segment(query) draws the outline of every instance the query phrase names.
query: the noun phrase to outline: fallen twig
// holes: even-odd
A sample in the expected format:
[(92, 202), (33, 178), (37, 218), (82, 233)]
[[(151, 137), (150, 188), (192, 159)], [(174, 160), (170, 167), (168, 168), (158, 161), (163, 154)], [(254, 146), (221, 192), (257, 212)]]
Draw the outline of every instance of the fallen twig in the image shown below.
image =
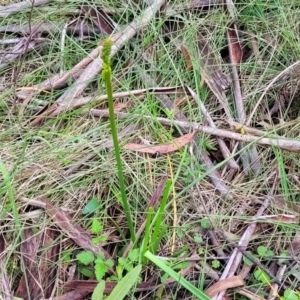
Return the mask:
[(25, 1), (17, 3), (15, 3), (5, 6), (1, 6), (0, 9), (0, 17), (6, 17), (10, 15), (11, 14), (18, 13), (23, 10), (26, 9), (43, 5), (49, 2), (51, 2), (51, 0), (36, 0), (32, 1)]

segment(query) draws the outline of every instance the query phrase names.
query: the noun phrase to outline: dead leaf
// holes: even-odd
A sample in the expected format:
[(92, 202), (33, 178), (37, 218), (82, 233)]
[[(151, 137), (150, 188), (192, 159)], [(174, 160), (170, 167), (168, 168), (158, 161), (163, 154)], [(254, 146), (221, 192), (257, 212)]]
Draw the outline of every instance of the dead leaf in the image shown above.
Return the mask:
[(215, 296), (222, 291), (227, 289), (236, 287), (241, 286), (245, 284), (244, 280), (239, 276), (233, 276), (219, 281), (214, 284), (208, 288), (205, 292), (209, 297), (213, 297)]
[(300, 232), (298, 231), (295, 236), (293, 240), (287, 249), (288, 253), (292, 256), (298, 256), (300, 252)]
[(227, 36), (228, 44), (230, 55), (230, 59), (232, 64), (239, 64), (242, 60), (242, 50), (240, 44), (238, 35), (235, 27), (233, 23), (227, 30)]
[(279, 222), (289, 224), (293, 224), (298, 223), (298, 219), (300, 219), (294, 215), (280, 214), (276, 215), (267, 215), (256, 218), (253, 218), (254, 221), (262, 221), (266, 220), (268, 223), (273, 221), (277, 223)]
[[(57, 263), (59, 251), (59, 245), (55, 241), (58, 234), (55, 230), (48, 228), (37, 234), (34, 234), (31, 228), (28, 228), (23, 230), (23, 241), (21, 245), (21, 253), (23, 260), (25, 273), (21, 278), (16, 293), (17, 296), (25, 300), (28, 299), (38, 299), (42, 297), (50, 297), (55, 281)], [(28, 290), (30, 290), (30, 298), (28, 298)]]
[(114, 106), (114, 110), (115, 112), (119, 112), (119, 111), (123, 110), (123, 109), (128, 107), (131, 106), (132, 102), (130, 101), (124, 103), (120, 102), (115, 104)]
[(164, 177), (160, 182), (152, 196), (148, 204), (147, 208), (151, 207), (155, 207), (162, 195), (166, 184), (166, 182), (168, 178), (166, 177)]
[(195, 134), (195, 132), (191, 132), (193, 133), (186, 134), (176, 139), (175, 139), (168, 143), (152, 146), (146, 146), (138, 144), (130, 143), (124, 146), (124, 148), (128, 150), (132, 150), (143, 153), (154, 154), (158, 153), (161, 154), (165, 154), (173, 152), (178, 150), (189, 143), (193, 138)]
[(186, 61), (188, 71), (192, 72), (191, 71), (193, 70), (193, 66), (191, 57), (187, 49), (184, 45), (180, 45), (180, 49), (184, 56)]
[(37, 200), (31, 203), (36, 206), (44, 208), (49, 216), (50, 216), (55, 225), (62, 229), (62, 231), (78, 245), (84, 249), (90, 251), (96, 255), (100, 253), (104, 255), (106, 259), (111, 259), (111, 255), (100, 246), (95, 246), (92, 242), (91, 236), (81, 227), (78, 225), (73, 225), (71, 217), (65, 212), (61, 208), (56, 208), (47, 200), (45, 196), (40, 196)]
[(82, 5), (82, 7), (81, 8), (86, 17), (89, 16), (94, 24), (99, 29), (102, 34), (108, 35), (112, 34), (114, 28), (113, 23), (113, 22), (109, 16), (101, 9), (100, 8), (96, 9), (92, 6), (88, 5)]

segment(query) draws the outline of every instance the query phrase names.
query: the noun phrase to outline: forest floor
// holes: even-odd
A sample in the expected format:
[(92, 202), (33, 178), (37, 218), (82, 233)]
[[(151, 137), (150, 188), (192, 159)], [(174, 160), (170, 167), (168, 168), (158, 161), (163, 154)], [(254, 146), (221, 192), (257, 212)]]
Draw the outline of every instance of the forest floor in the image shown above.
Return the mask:
[[(0, 299), (144, 299), (265, 299), (300, 300), (300, 228), (299, 224), (300, 202), (300, 0), (242, 0), (237, 3), (219, 0), (167, 1), (160, 0), (90, 1), (27, 0), (22, 2), (1, 1), (0, 12), (0, 221)], [(112, 42), (111, 62), (114, 109), (129, 210), (125, 208), (108, 108), (108, 93), (102, 76), (103, 62), (101, 58), (103, 43), (108, 37)]]

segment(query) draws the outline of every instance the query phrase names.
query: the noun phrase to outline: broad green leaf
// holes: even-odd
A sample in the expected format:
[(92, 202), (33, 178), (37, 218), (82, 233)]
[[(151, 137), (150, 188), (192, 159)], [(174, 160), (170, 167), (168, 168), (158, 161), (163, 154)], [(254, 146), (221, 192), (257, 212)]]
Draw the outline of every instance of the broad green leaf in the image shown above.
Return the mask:
[(77, 255), (76, 257), (78, 261), (82, 264), (87, 265), (91, 264), (94, 260), (95, 259), (93, 253), (89, 251), (83, 251), (78, 254)]
[(146, 250), (145, 256), (150, 260), (157, 266), (165, 272), (188, 290), (194, 295), (200, 299), (203, 300), (211, 300), (211, 298), (207, 296), (204, 292), (197, 288), (173, 270), (168, 266), (160, 259), (158, 258), (150, 252)]
[(142, 265), (137, 265), (137, 266), (124, 276), (121, 280), (116, 286), (106, 300), (120, 300), (124, 299), (130, 290), (136, 282), (138, 279), (142, 269)]
[(105, 288), (105, 281), (101, 280), (96, 287), (93, 292), (91, 300), (102, 300), (103, 298), (103, 296)]
[(92, 198), (86, 205), (83, 210), (82, 213), (84, 214), (88, 214), (93, 212), (99, 208), (100, 207), (100, 203), (99, 202), (96, 198)]

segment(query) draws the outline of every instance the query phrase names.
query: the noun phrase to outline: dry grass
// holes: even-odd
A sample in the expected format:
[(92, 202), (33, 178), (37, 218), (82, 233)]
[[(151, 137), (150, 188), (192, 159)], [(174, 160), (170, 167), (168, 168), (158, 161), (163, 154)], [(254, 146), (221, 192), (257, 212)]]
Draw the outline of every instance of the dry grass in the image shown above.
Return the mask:
[[(59, 257), (53, 264), (58, 272), (53, 297), (61, 292), (61, 285), (67, 281), (67, 267), (61, 258), (66, 250), (71, 250), (74, 259), (79, 248), (64, 234), (60, 234), (57, 226), (42, 210), (26, 204), (22, 199), (35, 199), (44, 194), (52, 205), (69, 213), (74, 223), (89, 231), (91, 220), (81, 212), (92, 197), (99, 200), (100, 208), (94, 215), (103, 225), (107, 239), (102, 246), (117, 260), (129, 241), (126, 220), (121, 206), (116, 164), (112, 147), (99, 150), (102, 145), (111, 139), (109, 121), (84, 114), (82, 108), (68, 111), (33, 128), (29, 124), (37, 106), (53, 103), (68, 87), (44, 93), (37, 93), (21, 115), (17, 114), (24, 100), (17, 97), (16, 87), (32, 87), (62, 70), (69, 70), (90, 52), (104, 36), (100, 34), (80, 42), (78, 35), (67, 35), (63, 52), (61, 54), (61, 26), (57, 31), (41, 34), (51, 40), (41, 49), (35, 49), (0, 70), (0, 160), (8, 171), (13, 197), (18, 209), (21, 231), (31, 228), (35, 237), (52, 227), (57, 235), (48, 246), (42, 245), (37, 256), (38, 262), (44, 254), (44, 248), (60, 245)], [(176, 251), (187, 245), (186, 257), (203, 250), (201, 262), (212, 267), (211, 257), (217, 257), (220, 249), (229, 256), (267, 195), (273, 198), (264, 215), (299, 215), (300, 188), (299, 154), (281, 150), (275, 147), (257, 147), (261, 167), (258, 174), (244, 173), (238, 154), (234, 157), (241, 167), (236, 173), (226, 165), (214, 137), (199, 133), (196, 139), (197, 151), (186, 148), (168, 155), (172, 166), (165, 155), (146, 155), (123, 150), (122, 155), (128, 196), (137, 230), (140, 225), (150, 198), (161, 180), (173, 172), (175, 189), (170, 196), (164, 219), (167, 229), (157, 254), (170, 257), (173, 247)], [(166, 18), (162, 13), (155, 18), (113, 58), (114, 92), (125, 91), (150, 87), (143, 75), (151, 76), (159, 87), (188, 85), (197, 93), (219, 129), (228, 127), (226, 114), (208, 85), (201, 86), (201, 56), (196, 37), (199, 32), (204, 36), (217, 59), (216, 66), (230, 78), (231, 74), (227, 47), (226, 32), (229, 18), (220, 5), (210, 9), (178, 11), (173, 17)], [(248, 117), (270, 81), (300, 58), (298, 19), (300, 8), (297, 1), (268, 1), (264, 3), (252, 0), (236, 4), (239, 34), (245, 57), (240, 66), (240, 74), (245, 112)], [(181, 135), (177, 128), (168, 129), (155, 120), (159, 116), (173, 118), (175, 114), (164, 108), (158, 95), (149, 94), (117, 100), (120, 102), (132, 101), (132, 105), (126, 109), (129, 114), (128, 118), (117, 119), (118, 132), (133, 124), (138, 127), (120, 140), (121, 147), (129, 142), (163, 143)], [(299, 68), (287, 76), (283, 76), (268, 90), (252, 120), (251, 126), (274, 133), (274, 125), (299, 119)], [(17, 288), (20, 280), (22, 257), (16, 224), (5, 182), (1, 179), (1, 224), (0, 231), (5, 243), (2, 253), (9, 283), (12, 290)], [(290, 249), (294, 236), (299, 230), (299, 223), (289, 224), (277, 221), (259, 222), (246, 250), (256, 252), (257, 246), (265, 246), (274, 252), (274, 257), (264, 258), (257, 256), (270, 272), (276, 270), (282, 250)], [(54, 25), (74, 19), (68, 12), (78, 10), (82, 3), (71, 2), (58, 8), (58, 1), (37, 8), (20, 12), (1, 19), (0, 26), (9, 28), (14, 24), (29, 25), (44, 22)], [(111, 17), (121, 26), (125, 26), (148, 5), (122, 2), (116, 7), (114, 1), (106, 1), (104, 7), (119, 10)], [(202, 165), (198, 155), (205, 150), (230, 192), (231, 197), (222, 196), (207, 176), (213, 171)], [(205, 122), (197, 103), (187, 95), (183, 106), (174, 108), (192, 122)], [(282, 281), (294, 291), (299, 290), (298, 276), (299, 264), (291, 257)], [(193, 268), (186, 278), (202, 289), (213, 282), (204, 267)], [(246, 278), (246, 288), (266, 299), (271, 288), (253, 279), (254, 266)], [(100, 74), (85, 89), (83, 96), (98, 96), (106, 93)], [(218, 230), (224, 231), (228, 241), (215, 232), (218, 243), (214, 245), (207, 229), (199, 221), (210, 218)], [(300, 124), (296, 123), (278, 131), (279, 135), (299, 141)], [(178, 286), (165, 291), (166, 299), (194, 299)], [(150, 266), (143, 269), (143, 280), (159, 281), (160, 271)], [(232, 119), (236, 120), (233, 84), (225, 93)], [(177, 45), (185, 45), (192, 59), (193, 71), (188, 71), (185, 57)], [(68, 175), (63, 172), (90, 153), (95, 155)], [(22, 36), (22, 32), (14, 33), (2, 30), (0, 36), (3, 40)], [(140, 293), (140, 299), (155, 299), (154, 292)], [(227, 293), (232, 299), (243, 299), (234, 288)], [(227, 263), (227, 259), (220, 259), (220, 268), (215, 270), (220, 276)], [(178, 225), (173, 229), (174, 214), (173, 204), (176, 200)], [(12, 50), (10, 46), (0, 44), (1, 52)], [(175, 101), (180, 95), (169, 94), (170, 100)], [(172, 236), (174, 229), (176, 233), (175, 244), (172, 248)], [(229, 149), (233, 150), (233, 141), (226, 140)], [(96, 107), (105, 109), (108, 103), (104, 102)], [(152, 116), (152, 120), (143, 118), (144, 114)], [(77, 272), (73, 279), (84, 277)], [(183, 5), (180, 0), (173, 5)], [(202, 243), (195, 237), (201, 235)], [(283, 295), (284, 287), (278, 293)], [(272, 186), (276, 186), (271, 196)], [(121, 237), (120, 229), (126, 238)], [(89, 5), (96, 7), (96, 2)], [(173, 28), (172, 34), (167, 33)]]

